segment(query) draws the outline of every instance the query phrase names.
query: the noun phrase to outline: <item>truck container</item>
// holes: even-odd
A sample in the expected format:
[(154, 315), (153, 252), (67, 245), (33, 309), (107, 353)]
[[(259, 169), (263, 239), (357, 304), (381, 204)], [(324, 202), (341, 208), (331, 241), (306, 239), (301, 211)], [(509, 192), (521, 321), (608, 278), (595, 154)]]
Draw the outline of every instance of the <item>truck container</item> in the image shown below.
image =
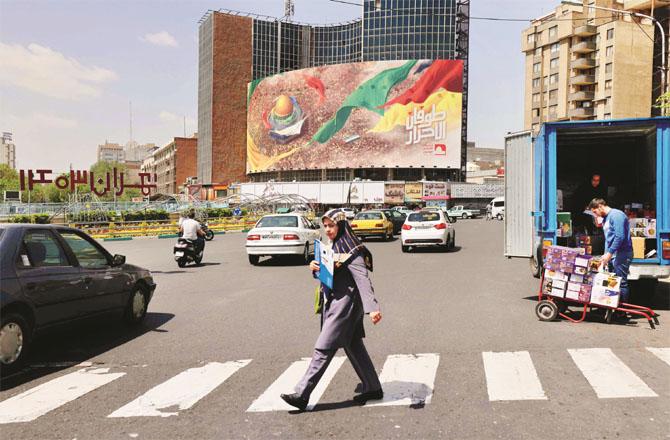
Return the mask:
[[(588, 183), (593, 174), (599, 174), (608, 205), (642, 218), (642, 211), (648, 219), (644, 223), (652, 224), (649, 219), (655, 219), (655, 228), (649, 227), (647, 231), (638, 231), (637, 244), (644, 246), (644, 253), (638, 252), (631, 265), (629, 279), (670, 277), (670, 117), (597, 121), (578, 121), (545, 123), (535, 139), (527, 131), (508, 135), (505, 140), (505, 192), (506, 204), (505, 227), (505, 256), (510, 257), (524, 257), (529, 259), (532, 273), (539, 277), (543, 263), (544, 249), (551, 244), (575, 246), (575, 231), (564, 220), (568, 218), (577, 225), (580, 214), (579, 187)], [(565, 229), (559, 230), (559, 216)]]

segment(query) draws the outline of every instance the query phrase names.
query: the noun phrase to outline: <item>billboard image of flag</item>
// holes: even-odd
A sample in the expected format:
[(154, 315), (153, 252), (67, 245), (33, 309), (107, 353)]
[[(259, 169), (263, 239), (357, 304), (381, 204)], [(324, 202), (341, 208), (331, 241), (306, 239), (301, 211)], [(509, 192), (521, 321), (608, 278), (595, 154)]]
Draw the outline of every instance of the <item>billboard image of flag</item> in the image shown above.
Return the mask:
[(407, 60), (403, 61), (378, 61), (324, 66), (283, 73), (249, 83), (247, 122), (247, 173), (277, 170), (372, 167), (417, 167), (460, 168), (463, 72), (463, 62), (459, 60)]

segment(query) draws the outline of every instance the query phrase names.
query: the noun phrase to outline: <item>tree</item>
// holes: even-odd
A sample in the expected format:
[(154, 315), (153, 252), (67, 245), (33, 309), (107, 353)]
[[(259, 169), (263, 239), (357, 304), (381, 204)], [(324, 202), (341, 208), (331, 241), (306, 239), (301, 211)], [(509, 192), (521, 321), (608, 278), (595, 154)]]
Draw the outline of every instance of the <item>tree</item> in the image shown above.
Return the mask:
[[(670, 109), (670, 92), (666, 92), (668, 93), (663, 94), (658, 97), (654, 106), (663, 110), (667, 110)], [(666, 112), (661, 112), (664, 113)]]
[(20, 186), (19, 177), (18, 172), (6, 164), (0, 164), (0, 197), (3, 197), (4, 191), (11, 190), (19, 190)]

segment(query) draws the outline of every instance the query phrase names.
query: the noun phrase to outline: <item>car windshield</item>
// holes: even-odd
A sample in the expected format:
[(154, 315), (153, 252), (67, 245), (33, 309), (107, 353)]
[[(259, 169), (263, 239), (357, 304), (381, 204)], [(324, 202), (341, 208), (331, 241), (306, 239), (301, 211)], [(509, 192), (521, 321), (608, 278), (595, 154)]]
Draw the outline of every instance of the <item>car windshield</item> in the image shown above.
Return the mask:
[(426, 222), (439, 221), (441, 216), (436, 212), (419, 212), (415, 213), (409, 214), (408, 221), (413, 222)]
[(357, 214), (355, 217), (356, 220), (378, 220), (382, 219), (382, 214), (378, 212), (364, 212)]
[(269, 216), (261, 219), (256, 226), (258, 228), (267, 228), (290, 227), (298, 227), (298, 218), (294, 216)]

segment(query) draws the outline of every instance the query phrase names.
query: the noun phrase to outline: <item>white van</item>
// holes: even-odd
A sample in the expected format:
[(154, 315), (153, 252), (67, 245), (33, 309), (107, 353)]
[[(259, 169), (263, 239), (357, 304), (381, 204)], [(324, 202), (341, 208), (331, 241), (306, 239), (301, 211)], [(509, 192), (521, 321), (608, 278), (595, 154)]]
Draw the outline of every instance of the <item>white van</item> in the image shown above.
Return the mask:
[(490, 202), (491, 208), (491, 217), (499, 220), (503, 220), (505, 212), (505, 197), (496, 197)]

